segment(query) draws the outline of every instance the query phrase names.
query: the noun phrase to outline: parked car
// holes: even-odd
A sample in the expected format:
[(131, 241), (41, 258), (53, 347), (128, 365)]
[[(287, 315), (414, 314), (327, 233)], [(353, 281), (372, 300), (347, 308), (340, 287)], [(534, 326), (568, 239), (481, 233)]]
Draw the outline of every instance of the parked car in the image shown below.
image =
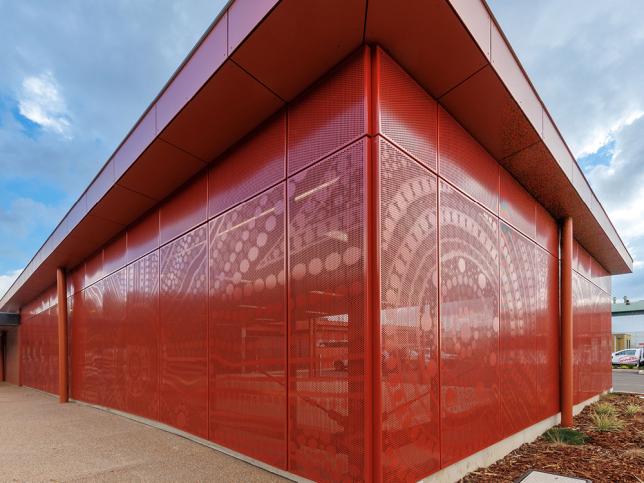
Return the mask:
[(626, 349), (616, 352), (612, 353), (612, 362), (611, 360), (613, 366), (623, 365), (636, 366), (634, 367), (644, 366), (644, 348), (640, 347), (641, 348), (634, 348)]

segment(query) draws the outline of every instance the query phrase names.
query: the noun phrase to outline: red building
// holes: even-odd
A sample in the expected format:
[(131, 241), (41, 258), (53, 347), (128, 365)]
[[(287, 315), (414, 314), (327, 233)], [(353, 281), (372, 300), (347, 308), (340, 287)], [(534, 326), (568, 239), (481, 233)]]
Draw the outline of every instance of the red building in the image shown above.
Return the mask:
[(236, 452), (237, 456), (301, 477), (323, 481), (415, 481), (431, 475), (449, 480), (492, 460), (545, 430), (611, 386), (610, 275), (631, 271), (632, 260), (484, 2), (475, 1), (299, 0), (234, 0), (219, 17), (0, 302), (2, 312), (20, 312), (19, 328), (6, 327), (3, 372), (5, 380), (155, 421)]

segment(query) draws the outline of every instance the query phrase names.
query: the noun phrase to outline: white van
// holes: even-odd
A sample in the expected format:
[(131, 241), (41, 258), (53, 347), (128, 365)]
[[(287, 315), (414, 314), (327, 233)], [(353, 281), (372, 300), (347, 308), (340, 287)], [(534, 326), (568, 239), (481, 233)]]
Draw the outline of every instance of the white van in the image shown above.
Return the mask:
[(637, 367), (644, 366), (644, 348), (640, 347), (641, 348), (634, 348), (626, 349), (616, 352), (612, 353), (612, 366), (623, 365), (629, 365)]

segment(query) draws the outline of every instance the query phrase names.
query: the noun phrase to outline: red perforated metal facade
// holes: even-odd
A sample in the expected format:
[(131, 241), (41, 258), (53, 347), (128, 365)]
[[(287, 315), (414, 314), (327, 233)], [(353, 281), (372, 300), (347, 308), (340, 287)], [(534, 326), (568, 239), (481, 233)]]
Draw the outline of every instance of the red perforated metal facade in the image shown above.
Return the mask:
[[(394, 61), (378, 48), (362, 48), (259, 127), (68, 274), (71, 397), (160, 421), (274, 466), (317, 481), (417, 481), (559, 411), (559, 236), (555, 219)], [(610, 276), (580, 245), (575, 248), (575, 403), (610, 387)], [(56, 301), (51, 288), (22, 309), (20, 362), (22, 383), (51, 392), (57, 391)]]
[(280, 184), (209, 222), (209, 260), (210, 388), (210, 437), (218, 443), (282, 468), (286, 467), (286, 293), (285, 266), (285, 206), (284, 185)]
[(289, 317), (288, 367), (289, 375), (289, 469), (315, 480), (338, 481), (345, 477), (359, 480), (370, 463), (365, 454), (365, 430), (371, 420), (366, 407), (366, 381), (365, 358), (370, 355), (365, 350), (368, 327), (365, 312), (366, 241), (364, 235), (365, 211), (364, 176), (368, 150), (367, 140), (363, 139), (289, 179), (288, 185)]
[(378, 158), (380, 186), (380, 271), (381, 275), (380, 356), (383, 401), (381, 417), (383, 477), (385, 481), (415, 481), (440, 468), (439, 391), (438, 255), (437, 251), (438, 221), (437, 213), (438, 193), (436, 176), (382, 138), (378, 142)]

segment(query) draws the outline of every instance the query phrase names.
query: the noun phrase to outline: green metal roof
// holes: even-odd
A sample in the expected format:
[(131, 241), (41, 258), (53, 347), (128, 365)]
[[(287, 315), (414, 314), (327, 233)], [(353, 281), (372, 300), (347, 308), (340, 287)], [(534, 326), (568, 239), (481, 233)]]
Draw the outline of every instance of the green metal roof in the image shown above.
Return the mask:
[(628, 304), (622, 303), (617, 303), (611, 304), (611, 311), (613, 315), (630, 315), (634, 313), (644, 313), (644, 299), (639, 301), (633, 301)]

